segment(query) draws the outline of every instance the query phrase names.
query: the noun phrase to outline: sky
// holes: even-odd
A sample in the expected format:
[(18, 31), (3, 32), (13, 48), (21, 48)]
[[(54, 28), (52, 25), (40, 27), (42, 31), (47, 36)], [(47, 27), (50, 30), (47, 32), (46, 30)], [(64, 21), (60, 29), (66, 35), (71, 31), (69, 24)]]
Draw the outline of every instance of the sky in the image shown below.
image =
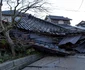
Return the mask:
[(53, 6), (53, 9), (51, 14), (53, 15), (64, 16), (72, 19), (71, 24), (74, 25), (78, 24), (80, 21), (85, 20), (85, 0), (49, 0), (49, 2), (51, 2)]
[[(45, 13), (40, 14), (42, 13), (35, 14), (36, 16), (41, 17), (45, 17), (47, 15), (51, 15), (62, 16), (67, 17), (73, 19), (71, 21), (71, 25), (73, 25), (73, 26), (79, 23), (80, 21), (85, 20), (85, 0), (45, 0), (50, 3), (50, 5), (46, 6), (50, 8), (49, 12)], [(6, 10), (8, 8), (5, 3), (4, 5), (3, 3), (2, 10)]]

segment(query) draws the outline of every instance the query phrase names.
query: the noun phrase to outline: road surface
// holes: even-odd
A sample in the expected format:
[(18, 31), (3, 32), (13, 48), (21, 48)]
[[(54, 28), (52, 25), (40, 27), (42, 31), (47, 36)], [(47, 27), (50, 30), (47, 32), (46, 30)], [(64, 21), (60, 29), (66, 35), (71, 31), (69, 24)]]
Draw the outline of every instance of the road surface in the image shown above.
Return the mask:
[(62, 57), (52, 56), (48, 56), (41, 59), (29, 65), (23, 69), (21, 70), (85, 70), (85, 56), (83, 55), (73, 55), (75, 56)]

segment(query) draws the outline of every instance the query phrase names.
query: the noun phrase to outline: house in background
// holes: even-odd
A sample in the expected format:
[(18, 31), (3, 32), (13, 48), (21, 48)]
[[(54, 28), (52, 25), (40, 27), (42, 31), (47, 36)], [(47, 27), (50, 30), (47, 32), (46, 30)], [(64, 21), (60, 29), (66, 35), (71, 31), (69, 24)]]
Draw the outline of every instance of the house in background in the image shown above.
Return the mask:
[(82, 21), (76, 25), (76, 27), (85, 31), (85, 21)]
[(72, 19), (65, 17), (61, 16), (57, 16), (49, 15), (50, 16), (46, 16), (45, 20), (59, 26), (65, 29), (73, 31), (82, 31), (80, 29), (73, 26), (72, 27), (70, 22)]
[[(12, 17), (14, 14), (14, 10), (4, 10), (6, 11), (2, 11), (2, 20), (6, 22), (12, 22)], [(18, 15), (18, 13), (20, 12), (16, 11), (17, 18), (16, 16), (15, 20), (16, 20), (20, 18), (22, 15), (24, 18), (25, 14), (21, 13)]]
[(45, 20), (46, 20), (53, 23), (58, 24), (65, 24), (70, 25), (70, 23), (71, 25), (70, 20), (72, 20), (72, 19), (65, 17), (61, 16), (57, 16), (50, 15), (46, 16)]
[(78, 26), (85, 27), (85, 21), (81, 21), (80, 23), (75, 26)]

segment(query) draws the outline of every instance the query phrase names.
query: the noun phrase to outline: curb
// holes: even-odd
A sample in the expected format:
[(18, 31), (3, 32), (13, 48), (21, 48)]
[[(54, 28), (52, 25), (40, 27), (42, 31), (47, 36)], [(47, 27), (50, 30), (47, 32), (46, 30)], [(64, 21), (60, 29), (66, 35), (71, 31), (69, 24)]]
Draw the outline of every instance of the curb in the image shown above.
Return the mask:
[(34, 54), (36, 55), (32, 55), (21, 58), (14, 60), (10, 61), (0, 64), (0, 70), (19, 70), (32, 63), (44, 57), (42, 56), (44, 55)]

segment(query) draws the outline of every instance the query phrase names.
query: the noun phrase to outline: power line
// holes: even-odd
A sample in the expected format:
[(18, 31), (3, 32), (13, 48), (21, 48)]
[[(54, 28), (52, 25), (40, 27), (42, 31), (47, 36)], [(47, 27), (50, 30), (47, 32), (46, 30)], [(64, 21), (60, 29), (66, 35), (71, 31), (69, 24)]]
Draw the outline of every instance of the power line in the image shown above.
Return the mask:
[(69, 9), (63, 8), (55, 8), (53, 9), (60, 10), (66, 11), (77, 12), (85, 12), (85, 11), (81, 11), (73, 9)]
[(57, 8), (59, 7), (57, 6), (58, 7), (53, 9), (60, 10), (68, 11), (75, 12), (85, 12), (85, 11), (83, 11), (72, 9), (61, 8)]
[(67, 11), (76, 12), (85, 12), (85, 11), (80, 11), (81, 8), (83, 4), (84, 0), (81, 0), (81, 2), (78, 9), (74, 10), (76, 9), (67, 9), (62, 7), (56, 6), (58, 8), (54, 8), (54, 9)]
[(82, 0), (80, 5), (78, 9), (78, 11), (81, 7), (84, 1), (85, 0)]

